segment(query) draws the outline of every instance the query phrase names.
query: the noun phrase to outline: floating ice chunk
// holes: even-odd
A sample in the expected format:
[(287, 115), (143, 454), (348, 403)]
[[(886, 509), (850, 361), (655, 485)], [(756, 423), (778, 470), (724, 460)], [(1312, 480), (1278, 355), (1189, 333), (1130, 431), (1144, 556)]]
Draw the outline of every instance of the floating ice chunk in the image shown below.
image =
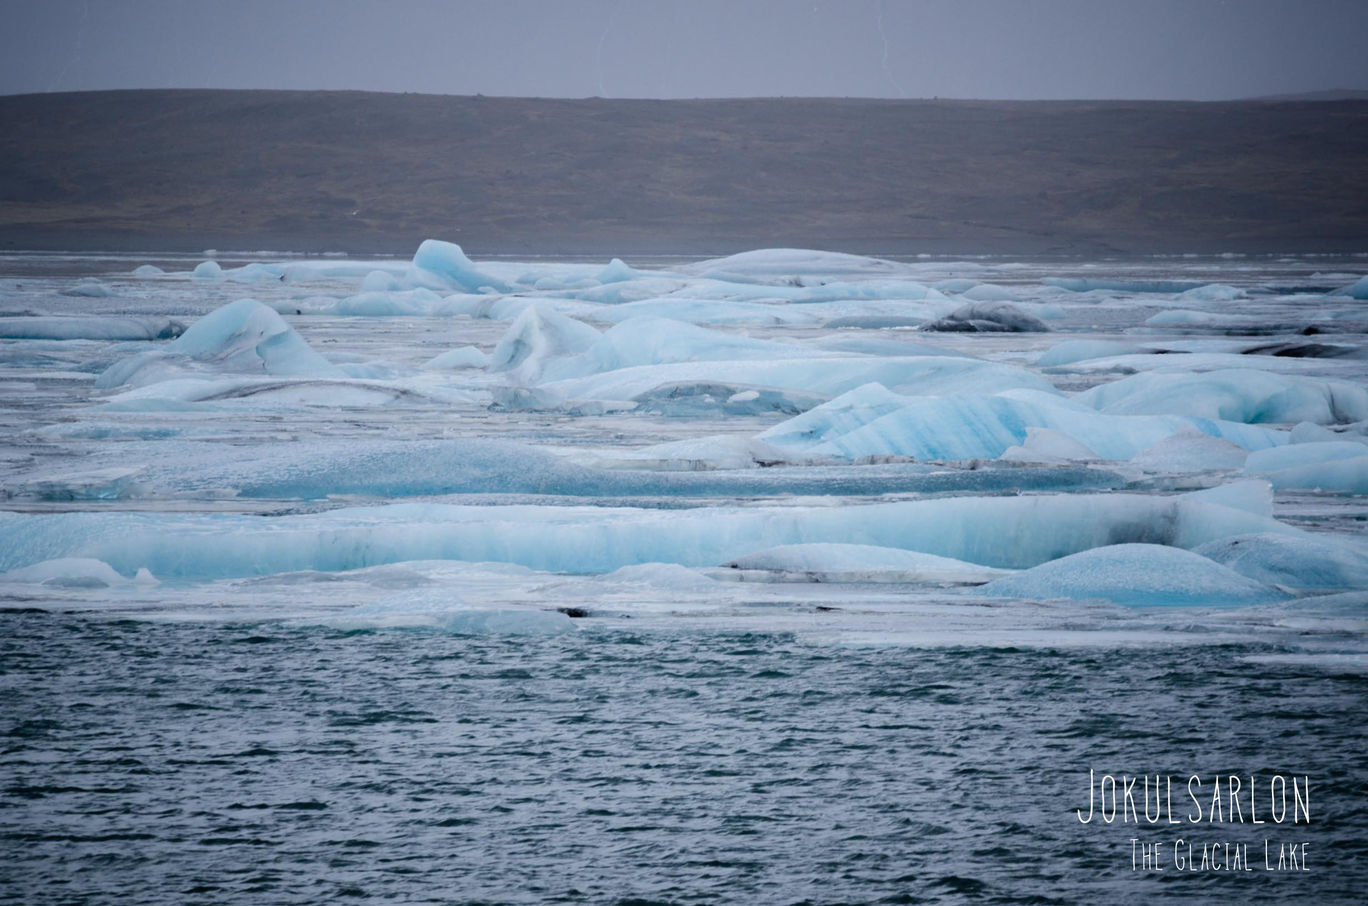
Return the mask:
[(1310, 422), (1324, 424), (1358, 421), (1368, 417), (1368, 388), (1341, 381), (1323, 380), (1244, 369), (1231, 369), (1200, 373), (1142, 373), (1093, 388), (1074, 398), (1103, 412), (1120, 415), (1143, 414), (1181, 414), (1253, 424)]
[(1230, 301), (1245, 298), (1246, 294), (1243, 290), (1224, 284), (1208, 284), (1183, 291), (1179, 296), (1180, 300), (1203, 302)]
[(1267, 481), (1259, 479), (1245, 479), (1183, 494), (1185, 499), (1200, 501), (1242, 510), (1264, 517), (1272, 518), (1274, 497), (1272, 485)]
[(1122, 355), (1145, 353), (1149, 351), (1138, 346), (1118, 342), (1090, 340), (1070, 340), (1055, 345), (1038, 357), (1035, 363), (1038, 367), (1046, 367), (1072, 364), (1076, 362)]
[(543, 370), (553, 358), (575, 355), (589, 349), (603, 336), (598, 331), (584, 323), (560, 314), (541, 305), (534, 305), (525, 309), (514, 321), (497, 343), (491, 354), (489, 368), (490, 372), (510, 372), (513, 378), (522, 383), (532, 383), (539, 379)]
[(143, 565), (159, 576), (204, 579), (271, 574), (304, 570), (340, 571), (403, 561), (436, 559), (511, 563), (546, 571), (593, 573), (656, 560), (700, 568), (723, 562), (737, 553), (790, 544), (832, 542), (902, 548), (999, 568), (1025, 568), (1093, 547), (1135, 542), (1190, 548), (1230, 535), (1272, 532), (1300, 535), (1301, 531), (1250, 513), (1181, 497), (1161, 498), (1121, 494), (1054, 494), (1012, 497), (952, 497), (851, 507), (809, 506), (735, 506), (681, 510), (593, 506), (462, 506), (404, 503), (264, 518), (239, 514), (84, 512), (35, 515), (0, 512), (0, 569), (11, 569), (59, 557), (93, 557), (127, 573)]
[(486, 368), (490, 363), (491, 359), (489, 355), (474, 346), (463, 346), (438, 355), (421, 366), (425, 370), (453, 370), (471, 368)]
[(164, 348), (140, 354), (116, 362), (96, 379), (96, 388), (109, 388), (164, 379), (176, 370), (206, 370), (225, 373), (343, 377), (342, 371), (316, 353), (274, 310), (252, 299), (242, 299), (224, 306), (198, 320), (179, 337)]
[[(1357, 458), (1336, 460), (1258, 473), (1278, 489), (1303, 489), (1354, 494), (1368, 494), (1368, 454)], [(1314, 446), (1309, 444), (1296, 446)]]
[(694, 569), (674, 563), (660, 562), (651, 562), (622, 567), (597, 577), (599, 581), (607, 583), (633, 584), (698, 591), (714, 591), (718, 587), (716, 581)]
[(849, 275), (880, 275), (897, 274), (905, 271), (905, 267), (890, 261), (851, 254), (801, 249), (779, 248), (754, 250), (716, 259), (711, 259), (680, 267), (681, 272), (703, 275), (722, 280), (738, 278), (775, 280), (787, 277)]
[(504, 320), (514, 318), (533, 303), (530, 299), (484, 294), (459, 293), (446, 296), (434, 304), (428, 314), (441, 317), (455, 317), (464, 316), (481, 319)]
[(337, 280), (362, 281), (371, 271), (380, 270), (400, 277), (412, 267), (407, 263), (356, 260), (325, 260), (312, 260), (292, 261), (280, 267), (285, 283), (305, 283), (326, 280)]
[[(727, 384), (710, 381), (685, 380), (665, 383), (632, 397), (630, 409), (675, 417), (703, 417), (716, 414), (739, 415), (765, 415), (775, 413), (794, 415), (818, 405), (825, 397), (792, 390), (757, 388), (742, 384)], [(594, 403), (580, 403), (574, 408), (590, 414)]]
[(1130, 461), (1132, 465), (1150, 472), (1177, 473), (1188, 473), (1217, 470), (1235, 470), (1243, 467), (1249, 451), (1229, 441), (1189, 428), (1176, 433), (1137, 453)]
[(1335, 461), (1368, 456), (1368, 445), (1353, 440), (1332, 440), (1320, 442), (1295, 443), (1282, 447), (1259, 451), (1250, 455), (1244, 465), (1245, 471), (1252, 474), (1269, 473), (1296, 467), (1308, 466)]
[(1050, 329), (1042, 320), (1007, 302), (995, 301), (991, 302), (974, 302), (957, 309), (945, 317), (922, 325), (921, 330), (945, 332), (1045, 332)]
[(1350, 284), (1336, 290), (1329, 295), (1342, 296), (1346, 296), (1360, 300), (1368, 300), (1368, 276), (1365, 276)]
[(1205, 285), (1197, 282), (1155, 280), (1143, 281), (1116, 279), (1074, 278), (1047, 278), (1041, 281), (1043, 285), (1055, 287), (1074, 292), (1087, 292), (1097, 290), (1132, 293), (1181, 293), (1199, 288)]
[(53, 587), (82, 588), (104, 588), (130, 584), (128, 580), (106, 563), (98, 559), (78, 557), (68, 557), (44, 561), (30, 566), (0, 574), (0, 582), (13, 583), (35, 584)]
[(1340, 435), (1321, 425), (1314, 424), (1310, 422), (1300, 422), (1291, 429), (1289, 436), (1290, 443), (1297, 444), (1330, 441), (1335, 441), (1341, 439)]
[(220, 280), (224, 279), (224, 271), (216, 261), (210, 260), (202, 262), (195, 267), (191, 274), (192, 278), (198, 280)]
[(734, 335), (662, 318), (640, 317), (624, 321), (611, 328), (579, 355), (547, 363), (542, 370), (543, 380), (554, 380), (591, 375), (633, 366), (688, 362), (759, 359), (770, 360), (811, 358), (825, 354), (802, 346)]
[(380, 600), (360, 606), (327, 621), (331, 625), (352, 628), (424, 628), (460, 635), (493, 635), (536, 636), (557, 635), (576, 630), (568, 615), (559, 612), (534, 609), (488, 609), (465, 605), (451, 590), (427, 589)]
[(555, 294), (564, 297), (592, 303), (609, 305), (630, 303), (669, 295), (682, 289), (687, 285), (685, 281), (666, 277), (639, 277), (613, 283), (591, 286), (586, 288)]
[(1026, 436), (1022, 444), (1010, 447), (1002, 452), (999, 458), (1007, 461), (1045, 463), (1059, 463), (1088, 461), (1100, 459), (1096, 452), (1064, 433), (1053, 429), (1027, 426), (1025, 430)]
[(1170, 435), (1188, 428), (1228, 440), (1250, 450), (1285, 443), (1285, 435), (1275, 431), (1228, 422), (1172, 416), (1114, 417), (1099, 415), (1061, 397), (1016, 390), (988, 396), (907, 397), (880, 387), (862, 387), (762, 432), (758, 438), (776, 446), (814, 456), (853, 459), (871, 456), (905, 456), (936, 460), (996, 458), (1027, 441), (1029, 428), (1047, 428), (1061, 433), (1102, 459), (1126, 460)]
[(249, 283), (276, 281), (282, 281), (285, 269), (279, 265), (270, 265), (257, 262), (252, 262), (237, 268), (224, 271), (224, 276), (236, 282)]
[(1056, 598), (1104, 598), (1125, 606), (1245, 606), (1281, 599), (1285, 595), (1198, 554), (1168, 546), (1144, 543), (1133, 543), (1104, 546), (1066, 556), (993, 581), (974, 591), (995, 597)]
[(806, 358), (678, 363), (630, 367), (595, 375), (549, 382), (541, 386), (551, 397), (566, 400), (630, 400), (643, 398), (662, 388), (672, 395), (677, 387), (694, 386), (731, 387), (722, 401), (739, 391), (761, 388), (820, 397), (832, 397), (868, 383), (878, 383), (894, 391), (932, 396), (953, 393), (993, 393), (1020, 387), (1054, 394), (1053, 386), (1041, 376), (1010, 365), (945, 356), (883, 357), (854, 356), (848, 357), (811, 356)]
[(980, 285), (978, 281), (967, 278), (951, 278), (933, 284), (934, 288), (945, 293), (961, 294), (974, 287)]
[(392, 274), (383, 270), (371, 270), (362, 280), (360, 288), (363, 292), (392, 292), (402, 289), (401, 282)]
[(608, 265), (594, 277), (599, 284), (617, 283), (638, 278), (646, 275), (628, 266), (620, 258), (613, 258)]
[(1266, 585), (1276, 585), (1300, 591), (1316, 591), (1368, 589), (1368, 552), (1316, 535), (1290, 536), (1277, 534), (1257, 533), (1219, 539), (1200, 546), (1193, 552), (1230, 568), (1248, 578)]
[(101, 281), (95, 278), (84, 278), (74, 286), (64, 290), (62, 294), (68, 296), (101, 298), (115, 295), (112, 289)]
[(90, 340), (148, 340), (171, 339), (181, 334), (185, 328), (180, 322), (163, 318), (143, 317), (67, 316), (16, 316), (0, 318), (0, 338), (13, 339)]
[(771, 580), (817, 582), (890, 582), (944, 585), (959, 584), (980, 584), (1003, 575), (1003, 571), (955, 559), (896, 548), (840, 543), (809, 543), (773, 547), (729, 560), (722, 565), (733, 570), (769, 572)]
[(396, 316), (422, 316), (431, 314), (443, 301), (442, 297), (432, 290), (421, 287), (405, 291), (367, 291), (339, 300), (328, 309), (326, 313), (347, 316), (391, 317)]
[(909, 314), (891, 314), (849, 315), (831, 318), (823, 322), (822, 327), (830, 329), (846, 329), (879, 330), (903, 328), (919, 328), (928, 321), (924, 315), (908, 313)]
[(166, 273), (163, 269), (154, 265), (144, 264), (133, 269), (132, 275), (145, 278), (150, 277), (162, 276)]
[(143, 470), (139, 467), (112, 467), (50, 476), (31, 480), (15, 489), (22, 495), (50, 501), (105, 500), (117, 500), (137, 496), (142, 490), (135, 477)]
[(1173, 309), (1157, 313), (1147, 318), (1144, 324), (1151, 327), (1174, 326), (1249, 327), (1260, 326), (1266, 323), (1250, 316), (1179, 309)]
[(428, 238), (421, 243), (412, 260), (413, 269), (408, 278), (410, 283), (431, 288), (446, 288), (478, 291), (487, 287), (500, 292), (509, 292), (509, 286), (501, 280), (478, 269), (457, 244)]
[[(886, 301), (943, 303), (945, 310), (953, 310), (955, 303), (937, 291), (918, 282), (905, 280), (870, 279), (872, 280), (825, 282), (816, 286), (805, 286), (792, 291), (784, 291), (783, 295), (791, 304), (817, 304), (882, 300)], [(767, 292), (773, 292), (776, 288), (767, 288)]]

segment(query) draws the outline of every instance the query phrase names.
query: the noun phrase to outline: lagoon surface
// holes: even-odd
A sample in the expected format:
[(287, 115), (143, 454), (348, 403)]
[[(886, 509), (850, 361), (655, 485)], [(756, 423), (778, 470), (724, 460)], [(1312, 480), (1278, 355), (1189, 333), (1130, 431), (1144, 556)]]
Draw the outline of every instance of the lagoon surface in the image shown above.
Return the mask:
[[(1301, 257), (896, 261), (777, 249), (706, 261), (471, 261), (447, 243), (425, 243), (412, 258), (359, 261), (268, 253), (197, 258), (21, 255), (0, 258), (0, 672), (5, 771), (0, 896), (27, 902), (313, 902), (340, 897), (426, 902), (1152, 902), (1158, 899), (1355, 902), (1365, 886), (1368, 552), (1362, 530), (1368, 481), (1367, 259)], [(1084, 823), (1090, 773), (1204, 778), (1201, 823)], [(1263, 809), (1275, 774), (1309, 783), (1311, 822), (1275, 824)], [(1239, 776), (1243, 821), (1210, 815), (1214, 780)], [(1306, 872), (1266, 868), (1265, 845), (1305, 847)], [(1133, 840), (1161, 844), (1161, 871), (1133, 870)], [(1196, 871), (1174, 863), (1176, 839), (1196, 847)], [(1247, 844), (1248, 870), (1231, 871), (1227, 844)], [(1202, 844), (1221, 844), (1221, 858), (1201, 867)]]

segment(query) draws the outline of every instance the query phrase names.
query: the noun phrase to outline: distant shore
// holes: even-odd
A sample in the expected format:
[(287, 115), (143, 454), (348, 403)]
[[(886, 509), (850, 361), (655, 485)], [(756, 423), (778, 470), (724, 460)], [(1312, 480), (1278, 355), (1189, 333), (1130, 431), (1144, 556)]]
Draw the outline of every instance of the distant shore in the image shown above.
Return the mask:
[(1015, 102), (782, 99), (677, 101), (557, 100), (293, 91), (116, 91), (0, 97), (0, 250), (196, 252), (207, 248), (407, 255), (426, 237), (448, 238), (477, 255), (712, 255), (759, 247), (802, 246), (879, 255), (1077, 255), (1368, 252), (1368, 101), (1116, 102)]

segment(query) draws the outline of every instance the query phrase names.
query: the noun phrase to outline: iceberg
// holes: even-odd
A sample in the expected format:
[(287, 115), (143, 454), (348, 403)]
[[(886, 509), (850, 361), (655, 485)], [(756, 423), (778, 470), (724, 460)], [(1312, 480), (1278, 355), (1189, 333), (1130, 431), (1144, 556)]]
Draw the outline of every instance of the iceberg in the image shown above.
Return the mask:
[(124, 341), (173, 339), (181, 334), (185, 329), (181, 322), (165, 318), (142, 317), (76, 316), (0, 316), (0, 339), (97, 340)]
[(442, 302), (442, 297), (432, 290), (420, 287), (412, 290), (393, 291), (371, 290), (341, 299), (327, 308), (325, 313), (347, 316), (390, 317), (399, 316), (429, 316)]
[(1273, 471), (1263, 471), (1256, 473), (1267, 480), (1277, 489), (1301, 489), (1352, 494), (1368, 494), (1368, 454), (1355, 458), (1339, 458), (1329, 461), (1285, 468)]
[(1368, 552), (1336, 541), (1313, 535), (1292, 536), (1279, 534), (1257, 533), (1218, 539), (1195, 548), (1195, 553), (1221, 564), (1254, 581), (1302, 592), (1324, 593), (1330, 591), (1368, 589)]
[(725, 568), (746, 573), (765, 573), (767, 580), (811, 582), (891, 582), (942, 585), (981, 584), (1003, 575), (1004, 571), (950, 558), (901, 549), (842, 543), (811, 543), (779, 546), (737, 557), (722, 564)]
[(534, 305), (525, 309), (513, 322), (497, 343), (490, 356), (489, 371), (494, 372), (507, 372), (518, 383), (533, 383), (539, 379), (542, 371), (553, 359), (585, 352), (601, 339), (601, 334), (592, 327), (542, 306)]
[(1048, 332), (1050, 328), (1038, 318), (1025, 312), (1011, 303), (1002, 301), (979, 301), (960, 307), (944, 317), (922, 325), (921, 330), (944, 332)]
[(1071, 340), (1057, 344), (1039, 356), (1034, 363), (1039, 367), (1060, 366), (1093, 359), (1109, 358), (1115, 356), (1146, 353), (1150, 351), (1142, 347), (1112, 341), (1092, 340)]
[(1017, 462), (1050, 463), (1082, 462), (1101, 459), (1097, 453), (1063, 432), (1048, 428), (1026, 426), (1025, 437), (1021, 444), (1012, 446), (1003, 451), (998, 458), (1006, 461)]
[(1245, 369), (1232, 369), (1198, 373), (1147, 373), (1134, 375), (1081, 392), (1075, 399), (1102, 412), (1117, 415), (1154, 414), (1179, 414), (1251, 424), (1312, 422), (1318, 424), (1355, 422), (1368, 418), (1368, 388), (1342, 381), (1317, 379)]
[(471, 368), (487, 368), (491, 360), (490, 355), (473, 346), (463, 346), (435, 356), (420, 367), (425, 370), (451, 370)]
[(593, 278), (600, 284), (617, 283), (640, 278), (648, 275), (630, 267), (618, 258), (613, 258), (607, 266)]
[(363, 292), (389, 292), (402, 290), (402, 283), (393, 273), (376, 269), (366, 274), (361, 283), (360, 288)]
[(1268, 481), (1260, 479), (1242, 479), (1184, 494), (1185, 499), (1211, 503), (1253, 513), (1265, 517), (1272, 518), (1274, 497), (1272, 485)]
[(900, 274), (905, 268), (891, 261), (851, 254), (803, 249), (776, 248), (753, 250), (717, 259), (711, 259), (677, 268), (683, 273), (694, 274), (720, 280), (763, 280), (776, 281), (807, 276), (819, 276), (850, 275), (855, 276)]
[(411, 284), (418, 287), (460, 289), (474, 292), (488, 288), (498, 292), (507, 292), (511, 289), (505, 282), (478, 269), (457, 244), (428, 238), (422, 242), (413, 257), (411, 270), (406, 279)]
[(506, 505), (497, 507), (403, 503), (262, 518), (250, 515), (113, 512), (79, 512), (33, 515), (0, 512), (0, 569), (9, 570), (60, 557), (92, 557), (127, 573), (144, 566), (160, 577), (211, 579), (311, 570), (332, 572), (411, 560), (454, 560), (510, 563), (551, 572), (600, 573), (643, 562), (671, 562), (694, 567), (711, 566), (744, 552), (791, 544), (846, 543), (912, 550), (998, 568), (1022, 569), (1095, 547), (1127, 543), (1161, 544), (1189, 549), (1226, 536), (1269, 532), (1299, 535), (1299, 530), (1251, 513), (1198, 500), (1118, 494), (1057, 494), (1015, 497), (952, 497), (849, 507), (813, 506), (708, 507), (682, 510), (624, 507)]
[(0, 583), (22, 583), (64, 588), (104, 588), (132, 584), (132, 580), (125, 578), (105, 562), (91, 558), (69, 557), (44, 561), (0, 574)]
[(276, 311), (254, 300), (242, 299), (224, 306), (198, 320), (168, 346), (117, 361), (96, 378), (96, 388), (106, 389), (158, 381), (186, 372), (201, 372), (292, 376), (343, 377), (344, 373), (311, 349), (299, 334), (286, 324)]
[(193, 270), (191, 274), (192, 279), (207, 281), (224, 279), (225, 275), (223, 270), (217, 262), (212, 260), (207, 260), (197, 265)]
[(1027, 443), (1029, 428), (1049, 428), (1103, 459), (1127, 460), (1164, 439), (1187, 429), (1233, 442), (1244, 449), (1259, 449), (1287, 442), (1285, 433), (1226, 421), (1176, 416), (1102, 416), (1062, 397), (1026, 391), (1005, 392), (995, 395), (966, 395), (925, 398), (904, 396), (879, 385), (862, 386), (761, 433), (758, 438), (769, 444), (813, 456), (852, 460), (872, 456), (903, 456), (933, 460), (958, 460), (1002, 457), (1009, 450)]
[(70, 296), (94, 298), (103, 298), (115, 295), (112, 289), (106, 284), (96, 278), (84, 278), (75, 285), (62, 292), (63, 295)]
[(544, 380), (554, 380), (591, 375), (636, 366), (688, 362), (758, 360), (807, 359), (835, 354), (802, 346), (729, 334), (663, 318), (637, 317), (616, 324), (577, 355), (548, 363), (541, 369)]
[(1340, 288), (1331, 293), (1331, 295), (1338, 296), (1345, 296), (1359, 300), (1368, 300), (1368, 276), (1365, 276), (1350, 284)]
[(1251, 474), (1266, 474), (1288, 469), (1368, 456), (1368, 444), (1350, 440), (1329, 440), (1312, 442), (1294, 443), (1281, 447), (1262, 450), (1249, 455), (1244, 465), (1245, 471)]
[(744, 391), (766, 389), (827, 399), (872, 382), (898, 392), (930, 396), (954, 393), (994, 393), (1019, 387), (1054, 394), (1053, 386), (1041, 376), (1016, 366), (948, 356), (879, 357), (863, 356), (833, 357), (819, 352), (807, 357), (776, 360), (734, 360), (672, 363), (629, 367), (585, 377), (549, 381), (539, 387), (552, 400), (638, 400), (650, 395), (677, 394), (677, 388), (695, 386), (728, 389), (722, 400)]
[(1130, 461), (1132, 465), (1150, 472), (1179, 473), (1242, 469), (1250, 452), (1230, 441), (1207, 434), (1189, 427), (1135, 454)]
[(31, 496), (45, 501), (118, 500), (138, 496), (142, 490), (138, 477), (144, 469), (136, 467), (115, 467), (44, 476), (5, 490), (20, 496)]
[(1218, 302), (1231, 301), (1246, 298), (1245, 291), (1226, 284), (1209, 284), (1186, 290), (1179, 294), (1179, 299), (1183, 300), (1201, 302)]
[(1167, 546), (1143, 543), (1133, 543), (1098, 547), (1057, 559), (985, 584), (974, 592), (995, 597), (1106, 599), (1123, 606), (1246, 606), (1281, 600), (1287, 596), (1196, 553)]

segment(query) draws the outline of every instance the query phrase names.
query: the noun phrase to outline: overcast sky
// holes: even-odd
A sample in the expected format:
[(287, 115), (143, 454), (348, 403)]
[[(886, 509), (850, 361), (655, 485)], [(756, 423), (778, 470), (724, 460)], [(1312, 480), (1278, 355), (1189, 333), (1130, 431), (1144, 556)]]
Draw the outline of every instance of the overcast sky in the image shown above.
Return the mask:
[(586, 97), (864, 96), (873, 97), (1221, 99), (1368, 86), (1368, 0), (319, 0), (0, 0), (0, 93), (160, 87), (342, 89), (526, 96)]

